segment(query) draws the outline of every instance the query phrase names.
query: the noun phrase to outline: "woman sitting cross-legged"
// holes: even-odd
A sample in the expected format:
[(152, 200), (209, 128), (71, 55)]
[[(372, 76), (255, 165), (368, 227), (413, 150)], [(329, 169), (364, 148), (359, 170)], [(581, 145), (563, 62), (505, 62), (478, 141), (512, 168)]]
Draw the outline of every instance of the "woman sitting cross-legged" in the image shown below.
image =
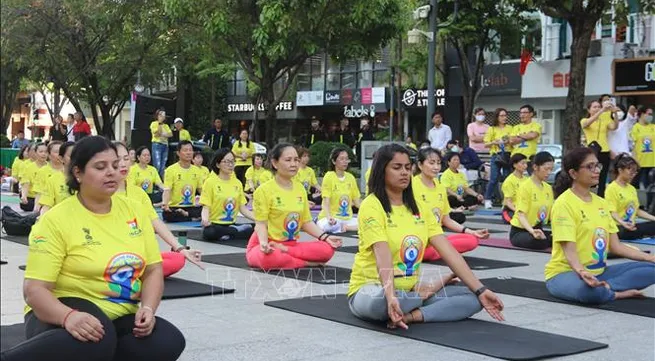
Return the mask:
[[(156, 168), (150, 164), (151, 156), (150, 150), (145, 146), (141, 146), (135, 151), (135, 155), (137, 162), (130, 167), (129, 176), (127, 182), (141, 188), (147, 193), (153, 204), (157, 205), (161, 203), (162, 193), (165, 187)], [(155, 187), (156, 187), (162, 192), (155, 192)]]
[(516, 209), (517, 197), (519, 188), (522, 182), (530, 178), (523, 176), (528, 166), (528, 161), (526, 155), (519, 153), (517, 153), (510, 157), (510, 161), (513, 171), (502, 183), (503, 202), (502, 219), (508, 224), (510, 224), (511, 220), (514, 216)]
[[(443, 235), (442, 229), (430, 210), (415, 200), (411, 180), (411, 162), (407, 148), (395, 143), (380, 148), (373, 163), (369, 186), (371, 193), (362, 203), (359, 214), (359, 249), (354, 261), (348, 292), (350, 310), (356, 317), (371, 321), (386, 321), (389, 327), (407, 328), (409, 323), (459, 321), (478, 313), (483, 307), (493, 318), (503, 321), (503, 303), (494, 293), (482, 285), (469, 268), (464, 260)], [(467, 287), (445, 285), (454, 279), (451, 275), (431, 283), (419, 283), (418, 277), (427, 244), (434, 247), (448, 265)]]
[[(254, 192), (254, 206), (256, 225), (247, 247), (246, 258), (249, 266), (265, 270), (276, 269), (293, 269), (319, 265), (328, 262), (334, 254), (334, 249), (341, 246), (341, 238), (326, 234), (312, 221), (305, 189), (301, 184), (292, 180), (298, 171), (299, 160), (296, 150), (291, 144), (282, 143), (276, 145), (271, 151), (269, 156), (270, 168), (275, 174), (274, 178), (261, 186)], [(310, 242), (298, 242), (300, 229), (319, 240)]]
[[(557, 196), (552, 213), (553, 248), (550, 261), (546, 264), (545, 271), (546, 286), (551, 295), (564, 300), (588, 304), (603, 304), (617, 299), (643, 296), (640, 290), (655, 284), (655, 255), (650, 255), (621, 243), (617, 236), (618, 229), (612, 217), (608, 202), (589, 190), (598, 184), (602, 166), (591, 148), (575, 148), (565, 155), (562, 162), (562, 170), (555, 186)], [(606, 260), (610, 252), (616, 256), (634, 260), (639, 262), (627, 262), (614, 265), (607, 265)]]
[(460, 163), (460, 157), (459, 153), (454, 152), (450, 152), (445, 155), (444, 160), (448, 167), (441, 176), (441, 183), (446, 187), (448, 195), (449, 203), (452, 208), (466, 207), (474, 210), (484, 200), (484, 196), (475, 192), (469, 185), (466, 175), (459, 169)]
[(516, 247), (539, 250), (547, 249), (551, 247), (551, 233), (543, 230), (543, 227), (548, 224), (554, 199), (552, 188), (546, 181), (553, 169), (554, 165), (554, 159), (550, 153), (546, 152), (541, 152), (536, 154), (533, 160), (533, 171), (532, 176), (521, 183), (517, 192), (516, 211), (511, 221), (510, 240), (511, 244)]
[(25, 325), (26, 341), (1, 353), (0, 360), (17, 360), (86, 361), (177, 360), (185, 347), (185, 337), (174, 325), (155, 315), (161, 299), (164, 285), (159, 247), (150, 220), (150, 213), (139, 204), (123, 197), (112, 197), (120, 183), (116, 148), (103, 137), (86, 137), (75, 144), (67, 174), (68, 187), (77, 193), (42, 215), (30, 233), (28, 255), (23, 292), (26, 304)]
[[(439, 225), (461, 234), (448, 236), (447, 239), (459, 253), (464, 253), (472, 250), (478, 247), (479, 238), (485, 239), (489, 237), (489, 232), (485, 229), (475, 230), (463, 226), (457, 221), (451, 217), (451, 211), (446, 192), (445, 187), (438, 182), (436, 177), (441, 167), (441, 161), (438, 152), (432, 148), (424, 148), (418, 151), (417, 168), (419, 174), (415, 176), (412, 181), (412, 186), (414, 197), (418, 204), (425, 206), (436, 218)], [(433, 247), (427, 246), (425, 252), (423, 259), (427, 261), (432, 261), (441, 258), (438, 252)]]
[(241, 181), (233, 176), (235, 165), (235, 156), (228, 148), (221, 148), (215, 154), (210, 164), (211, 172), (204, 184), (200, 202), (203, 207), (201, 217), (201, 224), (203, 228), (203, 240), (208, 241), (217, 241), (231, 239), (249, 239), (253, 232), (253, 227), (249, 224), (236, 224), (237, 215), (241, 212), (245, 217), (254, 221), (254, 216), (246, 206), (247, 202)]
[[(638, 194), (636, 189), (631, 183), (633, 179), (639, 172), (639, 166), (634, 158), (626, 153), (622, 153), (615, 159), (613, 172), (614, 170), (615, 180), (606, 188), (605, 197), (611, 208), (612, 216), (617, 223), (619, 231), (618, 236), (620, 240), (633, 240), (646, 237), (651, 237), (655, 236), (655, 216), (650, 214), (644, 210), (640, 209)], [(636, 223), (637, 216), (648, 221), (646, 222)]]
[(360, 203), (360, 194), (358, 185), (353, 175), (347, 171), (350, 160), (347, 150), (344, 148), (336, 147), (330, 154), (328, 167), (329, 171), (324, 176), (321, 188), (322, 190), (322, 209), (318, 216), (318, 220), (317, 224), (323, 231), (333, 233), (339, 233), (357, 230), (357, 219), (353, 215), (352, 205), (359, 207)]

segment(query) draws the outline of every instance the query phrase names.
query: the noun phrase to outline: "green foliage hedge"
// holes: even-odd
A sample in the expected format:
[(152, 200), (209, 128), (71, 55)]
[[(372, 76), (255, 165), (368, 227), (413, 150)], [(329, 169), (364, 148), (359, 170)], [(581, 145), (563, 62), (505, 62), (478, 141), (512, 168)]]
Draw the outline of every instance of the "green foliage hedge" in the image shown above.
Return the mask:
[(328, 167), (329, 157), (331, 153), (334, 148), (341, 147), (346, 149), (352, 162), (355, 158), (353, 151), (349, 148), (340, 143), (332, 142), (325, 142), (321, 141), (315, 143), (309, 148), (310, 154), (310, 161), (309, 166), (313, 168), (316, 173), (317, 177), (323, 176), (327, 171)]

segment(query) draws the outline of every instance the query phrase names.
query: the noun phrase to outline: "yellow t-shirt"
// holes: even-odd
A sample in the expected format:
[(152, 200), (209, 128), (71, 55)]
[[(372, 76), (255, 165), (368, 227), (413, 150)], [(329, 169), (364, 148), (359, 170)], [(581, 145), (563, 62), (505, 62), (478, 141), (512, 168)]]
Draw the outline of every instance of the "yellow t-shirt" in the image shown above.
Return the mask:
[(601, 274), (606, 266), (607, 255), (610, 251), (610, 235), (618, 232), (617, 226), (611, 216), (609, 203), (592, 192), (592, 201), (588, 203), (581, 200), (569, 189), (559, 196), (553, 205), (552, 227), (553, 243), (551, 260), (545, 265), (545, 279), (547, 280), (561, 273), (572, 271), (560, 243), (566, 241), (575, 243), (579, 261), (584, 266), (586, 270), (595, 275)]
[(294, 188), (290, 189), (285, 189), (279, 186), (274, 179), (260, 186), (254, 193), (254, 207), (256, 221), (267, 222), (268, 236), (270, 240), (278, 242), (291, 241), (298, 241), (301, 227), (306, 223), (312, 221), (309, 205), (305, 191), (301, 184), (297, 182), (292, 182)]
[(655, 124), (642, 125), (641, 123), (638, 123), (633, 126), (631, 133), (631, 137), (635, 144), (633, 152), (637, 161), (642, 168), (649, 167), (655, 167), (655, 155), (653, 142), (655, 139)]
[[(340, 180), (335, 171), (330, 171), (325, 174), (321, 188), (322, 195), (323, 199), (329, 198), (329, 205), (331, 217), (338, 219), (345, 220), (351, 219), (353, 215), (352, 208), (353, 201), (360, 199), (360, 193), (354, 176), (348, 172), (344, 172), (344, 178)], [(318, 220), (327, 216), (324, 208), (318, 215)]]
[[(201, 183), (204, 183), (205, 179), (206, 180), (210, 173), (210, 170), (205, 166), (196, 166), (201, 175)], [(234, 175), (234, 173), (231, 174)]]
[(314, 171), (311, 167), (307, 166), (304, 168), (300, 168), (297, 173), (293, 179), (301, 183), (308, 193), (310, 189), (318, 184), (316, 176)]
[(155, 183), (156, 184), (161, 184), (162, 182), (161, 178), (156, 168), (148, 164), (145, 169), (141, 168), (139, 164), (135, 164), (130, 167), (129, 174), (127, 180), (128, 184), (131, 184), (139, 187), (149, 194), (153, 193)]
[[(272, 173), (268, 170), (262, 167), (256, 170), (253, 165), (246, 170), (245, 176), (246, 180), (245, 190), (248, 191), (253, 191), (253, 192), (263, 184), (272, 179), (273, 179)], [(250, 188), (250, 181), (252, 181), (254, 185), (255, 189)]]
[(516, 210), (515, 214), (510, 222), (512, 226), (519, 228), (523, 228), (520, 223), (518, 217), (518, 213), (521, 212), (526, 216), (527, 220), (531, 226), (545, 225), (549, 223), (549, 218), (554, 200), (552, 188), (548, 183), (542, 181), (542, 188), (538, 187), (531, 178), (528, 178), (520, 184), (517, 194), (517, 198), (515, 202)]
[(637, 214), (640, 205), (636, 188), (630, 184), (621, 187), (615, 180), (607, 186), (605, 194), (605, 200), (608, 202), (611, 212), (616, 212), (621, 219), (625, 221), (634, 223), (636, 219)]
[(365, 173), (365, 194), (367, 195), (369, 194), (368, 183), (371, 172), (372, 167), (369, 167)]
[(12, 173), (12, 177), (16, 179), (20, 182), (20, 176), (21, 168), (24, 162), (25, 161), (16, 157), (13, 162), (12, 165), (11, 169)]
[[(168, 138), (164, 137), (159, 137), (155, 136), (155, 132), (158, 130), (160, 122), (156, 121), (151, 122), (150, 126), (150, 130), (152, 135), (151, 142), (154, 143), (168, 144)], [(162, 132), (170, 134), (172, 134), (171, 130), (168, 124), (164, 123), (162, 125)]]
[(170, 188), (171, 192), (169, 207), (186, 207), (193, 206), (197, 189), (202, 188), (202, 175), (197, 167), (192, 165), (188, 168), (182, 168), (178, 162), (165, 169), (165, 179), (164, 184), (166, 188)]
[[(611, 117), (611, 113), (612, 112), (608, 111), (601, 114), (598, 119), (586, 128), (582, 128), (584, 135), (586, 140), (586, 144), (588, 145), (595, 140), (601, 147), (601, 152), (608, 152), (610, 151), (607, 137), (608, 133), (608, 126), (613, 123), (613, 119)], [(588, 118), (582, 118), (580, 122), (581, 126)]]
[(443, 215), (447, 215), (452, 211), (448, 201), (447, 191), (443, 185), (439, 184), (435, 178), (434, 180), (435, 188), (429, 188), (422, 183), (421, 175), (416, 175), (412, 181), (412, 187), (414, 196), (417, 202), (425, 206), (434, 215), (438, 223), (442, 226), (443, 220)]
[(41, 194), (39, 198), (39, 204), (50, 207), (51, 208), (60, 203), (64, 200), (71, 196), (68, 186), (66, 184), (66, 176), (63, 171), (55, 171), (44, 183)]
[(213, 172), (205, 181), (202, 187), (202, 192), (200, 200), (201, 205), (208, 207), (210, 211), (209, 218), (210, 222), (216, 224), (234, 224), (241, 206), (247, 203), (241, 182), (237, 179), (232, 177), (227, 181), (222, 179)]
[(412, 143), (406, 143), (406, 146), (414, 150), (417, 150), (417, 148), (416, 144)]
[(37, 194), (41, 194), (45, 185), (46, 181), (57, 171), (52, 167), (50, 163), (47, 163), (46, 165), (40, 168), (36, 174), (35, 191)]
[(21, 185), (29, 184), (29, 190), (27, 196), (29, 198), (35, 198), (38, 194), (38, 190), (40, 185), (38, 175), (40, 171), (44, 168), (49, 167), (47, 163), (40, 168), (36, 162), (28, 162), (26, 166), (22, 170)]
[[(483, 139), (484, 143), (488, 143), (501, 140), (504, 137), (509, 137), (512, 131), (512, 126), (506, 125), (503, 127), (494, 126), (489, 128)], [(501, 151), (500, 146), (496, 145), (492, 145), (489, 149), (491, 155), (499, 153)], [(504, 147), (505, 152), (511, 152), (512, 148), (511, 144), (505, 144)]]
[(524, 181), (530, 177), (526, 177), (518, 178), (513, 172), (505, 179), (502, 185), (501, 190), (502, 188), (503, 197), (510, 199), (514, 202), (518, 201), (516, 198), (520, 184), (524, 182)]
[(511, 136), (521, 136), (527, 134), (531, 132), (536, 132), (540, 135), (536, 138), (528, 141), (525, 140), (513, 146), (512, 155), (519, 153), (525, 155), (528, 157), (535, 155), (537, 151), (537, 145), (540, 140), (542, 132), (542, 128), (541, 124), (533, 120), (530, 124), (525, 124), (521, 123), (513, 127), (511, 132)]
[[(239, 145), (239, 141), (235, 141), (232, 147), (232, 151), (234, 154), (236, 161), (235, 166), (252, 166), (252, 155), (256, 152), (255, 149), (254, 142), (251, 141), (249, 147), (247, 142), (241, 142), (241, 145)], [(242, 153), (246, 153), (246, 160), (241, 159)]]
[(469, 187), (468, 185), (468, 181), (465, 174), (459, 170), (457, 173), (453, 172), (449, 167), (441, 176), (440, 182), (448, 189), (454, 192), (458, 195), (463, 196), (465, 189)]
[(179, 132), (179, 140), (182, 141), (184, 140), (191, 141), (191, 136), (188, 130), (185, 129), (181, 129)]
[(405, 206), (392, 206), (391, 213), (387, 214), (376, 196), (371, 194), (362, 202), (358, 217), (359, 232), (360, 236), (358, 250), (353, 264), (348, 293), (348, 297), (352, 295), (362, 287), (368, 284), (380, 284), (379, 275), (376, 259), (373, 250), (373, 244), (380, 242), (387, 242), (392, 256), (392, 263), (394, 275), (394, 286), (396, 290), (411, 291), (418, 281), (418, 276), (425, 249), (429, 244), (429, 238), (444, 233), (436, 219), (425, 205), (418, 203), (419, 214), (415, 215)]
[(112, 197), (120, 196), (118, 197), (124, 197), (143, 206), (143, 209), (148, 212), (151, 220), (157, 219), (159, 217), (147, 193), (141, 188), (128, 183), (126, 183), (126, 189), (123, 191), (117, 191)]
[[(142, 291), (142, 276), (147, 266), (162, 262), (158, 243), (147, 212), (137, 203), (122, 197), (113, 197), (111, 211), (107, 214), (95, 214), (87, 210), (76, 197), (70, 197), (42, 216), (32, 229), (29, 238), (29, 248), (25, 278), (51, 282), (56, 285), (52, 291), (54, 297), (77, 297), (88, 300), (98, 306), (111, 320), (137, 311)], [(25, 313), (29, 312), (30, 306), (25, 306)]]

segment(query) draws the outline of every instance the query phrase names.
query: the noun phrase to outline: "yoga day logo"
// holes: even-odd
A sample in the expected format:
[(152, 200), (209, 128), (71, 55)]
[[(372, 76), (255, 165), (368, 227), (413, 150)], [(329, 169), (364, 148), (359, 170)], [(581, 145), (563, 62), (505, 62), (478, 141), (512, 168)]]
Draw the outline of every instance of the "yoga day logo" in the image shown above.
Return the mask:
[(107, 283), (108, 289), (104, 293), (107, 300), (116, 303), (126, 303), (135, 304), (139, 302), (142, 288), (141, 280), (139, 278), (145, 267), (145, 262), (142, 257), (134, 253), (119, 253), (112, 257), (105, 268), (104, 274), (104, 278)]
[(592, 258), (597, 262), (585, 267), (588, 269), (601, 269), (607, 266), (605, 260), (608, 252), (608, 234), (606, 230), (600, 227), (595, 229), (593, 233), (592, 240), (592, 246), (594, 250), (592, 253)]

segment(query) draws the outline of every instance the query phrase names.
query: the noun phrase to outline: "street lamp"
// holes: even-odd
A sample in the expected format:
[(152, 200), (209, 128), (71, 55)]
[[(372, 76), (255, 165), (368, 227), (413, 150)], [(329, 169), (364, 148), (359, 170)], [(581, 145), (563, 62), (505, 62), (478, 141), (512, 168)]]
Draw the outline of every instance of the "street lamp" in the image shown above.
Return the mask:
[(145, 89), (145, 88), (141, 83), (141, 78), (140, 69), (137, 73), (137, 81), (135, 85), (134, 86), (134, 91), (138, 93), (143, 93)]

